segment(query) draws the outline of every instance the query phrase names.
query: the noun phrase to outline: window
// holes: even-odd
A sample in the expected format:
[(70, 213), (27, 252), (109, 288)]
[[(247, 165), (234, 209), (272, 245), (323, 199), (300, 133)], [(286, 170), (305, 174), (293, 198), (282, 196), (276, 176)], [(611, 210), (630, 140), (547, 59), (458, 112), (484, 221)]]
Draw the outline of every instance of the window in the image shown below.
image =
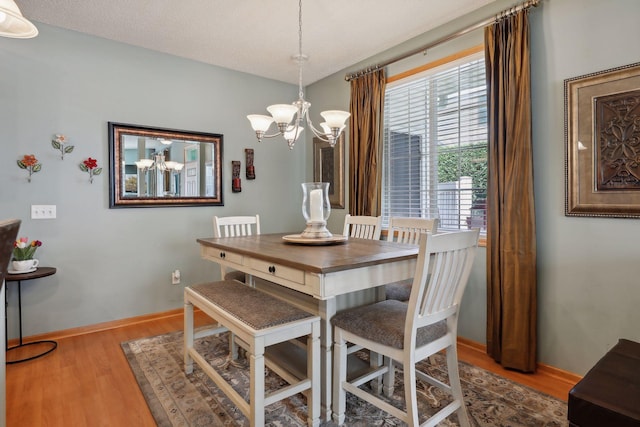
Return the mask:
[(476, 54), (417, 75), (388, 84), (385, 97), (383, 151), (382, 210), (383, 224), (387, 226), (390, 216), (421, 217), (438, 217), (441, 229), (465, 229), (476, 226), (486, 231), (487, 145), (487, 119), (485, 65), (483, 54)]

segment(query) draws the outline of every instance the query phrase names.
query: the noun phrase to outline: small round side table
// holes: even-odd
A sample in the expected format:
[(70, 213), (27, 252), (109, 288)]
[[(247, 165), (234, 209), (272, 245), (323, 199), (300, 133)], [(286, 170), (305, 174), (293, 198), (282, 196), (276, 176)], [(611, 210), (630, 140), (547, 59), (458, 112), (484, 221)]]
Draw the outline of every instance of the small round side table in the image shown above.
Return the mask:
[(57, 342), (52, 340), (42, 340), (23, 343), (22, 322), (21, 297), (21, 282), (44, 277), (52, 275), (56, 273), (56, 268), (50, 267), (39, 267), (34, 271), (26, 273), (8, 274), (5, 277), (5, 282), (18, 282), (18, 299), (19, 321), (19, 345), (8, 348), (7, 321), (6, 313), (7, 301), (7, 293), (5, 289), (5, 326), (6, 352), (8, 353), (12, 350), (28, 346), (41, 344), (48, 345), (49, 348), (39, 353), (25, 358), (5, 362), (11, 364), (23, 362), (35, 359), (43, 356), (51, 352), (57, 348)]

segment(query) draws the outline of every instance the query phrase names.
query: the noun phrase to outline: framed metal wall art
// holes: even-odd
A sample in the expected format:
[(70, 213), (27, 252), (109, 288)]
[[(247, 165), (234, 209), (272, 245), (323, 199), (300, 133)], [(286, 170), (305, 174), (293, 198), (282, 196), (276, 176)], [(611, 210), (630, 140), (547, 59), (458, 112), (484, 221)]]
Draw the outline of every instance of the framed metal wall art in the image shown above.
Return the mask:
[(564, 84), (565, 104), (565, 153), (566, 191), (565, 216), (617, 217), (626, 218), (640, 217), (640, 62), (565, 80)]
[(328, 142), (324, 142), (318, 138), (313, 138), (314, 156), (314, 181), (319, 182), (329, 182), (329, 200), (332, 208), (339, 208), (343, 209), (345, 207), (344, 186), (344, 133), (338, 139), (334, 147), (331, 147)]

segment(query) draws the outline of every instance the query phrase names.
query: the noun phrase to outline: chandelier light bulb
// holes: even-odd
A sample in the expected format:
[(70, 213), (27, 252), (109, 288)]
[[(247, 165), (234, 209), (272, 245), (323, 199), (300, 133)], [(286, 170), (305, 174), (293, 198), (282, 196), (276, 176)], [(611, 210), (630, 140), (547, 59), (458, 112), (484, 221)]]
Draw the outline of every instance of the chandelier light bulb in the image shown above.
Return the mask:
[(284, 132), (284, 138), (287, 142), (290, 150), (294, 148), (293, 147), (295, 143), (304, 129), (303, 127), (295, 127), (290, 130)]
[(273, 117), (262, 115), (253, 114), (251, 115), (247, 115), (247, 119), (248, 118), (254, 131), (258, 132), (262, 132), (264, 133), (268, 130), (270, 126), (274, 121)]
[(135, 162), (136, 165), (138, 169), (146, 169), (150, 168), (153, 164), (154, 163), (153, 160), (149, 159), (139, 159), (141, 160)]
[(320, 113), (325, 120), (329, 128), (343, 128), (347, 119), (350, 117), (350, 113), (344, 111), (336, 110), (330, 110), (328, 111), (324, 111)]
[(279, 127), (284, 124), (288, 125), (293, 119), (294, 115), (298, 112), (298, 108), (292, 104), (275, 104), (267, 107), (267, 111), (273, 116), (273, 120), (277, 123)]
[(34, 24), (24, 17), (16, 4), (14, 0), (0, 0), (0, 36), (15, 38), (32, 38), (38, 36), (38, 31)]

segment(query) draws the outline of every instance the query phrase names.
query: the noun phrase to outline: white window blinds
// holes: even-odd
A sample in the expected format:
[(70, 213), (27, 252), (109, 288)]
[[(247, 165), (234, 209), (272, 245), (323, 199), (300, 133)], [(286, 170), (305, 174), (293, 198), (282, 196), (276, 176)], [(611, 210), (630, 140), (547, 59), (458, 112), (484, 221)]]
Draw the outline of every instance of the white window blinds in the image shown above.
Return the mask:
[(386, 90), (384, 118), (382, 210), (383, 224), (387, 225), (390, 216), (438, 218), (442, 229), (465, 229), (471, 227), (486, 228), (485, 206), (487, 170), (487, 120), (485, 66), (483, 57), (476, 55), (456, 64), (448, 64), (427, 74), (416, 76), (410, 80), (388, 85)]

